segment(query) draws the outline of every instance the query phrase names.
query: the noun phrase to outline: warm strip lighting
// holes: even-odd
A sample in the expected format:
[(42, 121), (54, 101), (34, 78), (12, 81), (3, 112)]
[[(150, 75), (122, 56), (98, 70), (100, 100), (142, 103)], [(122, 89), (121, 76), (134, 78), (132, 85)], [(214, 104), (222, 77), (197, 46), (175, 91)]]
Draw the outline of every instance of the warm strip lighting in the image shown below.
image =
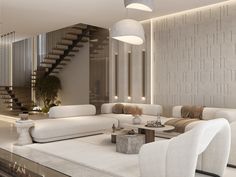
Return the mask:
[(124, 0), (125, 7), (130, 9), (134, 9), (146, 11), (150, 12), (154, 10), (153, 9), (154, 5), (153, 0)]
[(223, 5), (228, 5), (236, 3), (236, 0), (230, 0), (226, 1), (217, 3), (204, 6), (196, 8), (191, 9), (178, 12), (174, 13), (161, 16), (152, 18), (146, 20), (140, 21), (140, 23), (149, 22), (147, 21), (154, 20), (159, 20), (167, 18), (170, 18), (175, 16), (182, 15), (187, 13), (191, 13), (196, 12), (202, 10), (208, 10), (206, 9), (221, 7)]
[(153, 37), (154, 39), (153, 30), (153, 21), (151, 18), (151, 25), (150, 29), (151, 27), (150, 31), (151, 35), (150, 33), (151, 40), (150, 53), (151, 57), (150, 66), (151, 64), (150, 69), (150, 90), (151, 104), (155, 103), (154, 102), (153, 87), (153, 76), (154, 78), (153, 74), (154, 76), (153, 67), (154, 54), (153, 45), (153, 39), (154, 41)]

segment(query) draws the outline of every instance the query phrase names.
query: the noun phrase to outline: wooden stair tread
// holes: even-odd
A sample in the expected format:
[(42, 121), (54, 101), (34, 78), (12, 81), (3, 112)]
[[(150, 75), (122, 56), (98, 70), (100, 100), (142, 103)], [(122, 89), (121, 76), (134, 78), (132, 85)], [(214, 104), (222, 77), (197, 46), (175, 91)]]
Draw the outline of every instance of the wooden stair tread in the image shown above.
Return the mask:
[(55, 48), (57, 49), (64, 50), (68, 49), (68, 45), (57, 44)]
[(60, 63), (59, 65), (60, 65), (64, 66), (68, 64), (64, 63)]
[(60, 70), (64, 68), (59, 66), (58, 66), (54, 69), (60, 69)]

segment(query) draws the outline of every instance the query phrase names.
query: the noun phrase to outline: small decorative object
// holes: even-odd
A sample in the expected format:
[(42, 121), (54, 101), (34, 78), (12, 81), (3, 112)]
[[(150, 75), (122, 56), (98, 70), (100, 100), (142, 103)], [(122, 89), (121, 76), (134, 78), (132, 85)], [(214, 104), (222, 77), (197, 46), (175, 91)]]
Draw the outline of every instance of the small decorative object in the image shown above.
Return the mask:
[(116, 127), (114, 123), (112, 127), (112, 132), (115, 133), (116, 129)]
[(135, 135), (135, 131), (132, 129), (133, 130), (128, 131), (128, 135)]
[(161, 121), (161, 117), (159, 113), (157, 113), (157, 119), (156, 124), (158, 125), (162, 125)]
[(155, 121), (147, 121), (147, 124), (144, 126), (148, 127), (157, 128), (166, 127), (160, 123), (161, 122)]
[(29, 115), (28, 112), (24, 112), (20, 114), (19, 115), (20, 119), (23, 120), (28, 120)]
[(133, 120), (133, 124), (141, 124), (142, 121), (140, 117), (142, 114), (143, 113), (141, 108), (140, 108), (136, 106), (137, 107), (133, 107), (131, 111), (132, 116), (134, 117)]
[(35, 106), (33, 109), (33, 111), (40, 112), (42, 112), (42, 108), (39, 106)]

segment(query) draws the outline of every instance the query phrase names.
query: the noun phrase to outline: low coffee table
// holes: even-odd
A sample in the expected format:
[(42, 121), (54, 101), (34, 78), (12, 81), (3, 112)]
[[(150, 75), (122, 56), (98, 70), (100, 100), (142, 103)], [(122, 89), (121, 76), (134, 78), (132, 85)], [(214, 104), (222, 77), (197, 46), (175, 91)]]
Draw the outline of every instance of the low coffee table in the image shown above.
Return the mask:
[(141, 124), (137, 125), (133, 124), (125, 124), (125, 126), (133, 128), (137, 128), (138, 129), (138, 133), (146, 135), (145, 136), (145, 143), (147, 143), (154, 142), (155, 140), (155, 132), (160, 132), (173, 130), (175, 129), (174, 126), (165, 125), (164, 127), (146, 127), (145, 124)]

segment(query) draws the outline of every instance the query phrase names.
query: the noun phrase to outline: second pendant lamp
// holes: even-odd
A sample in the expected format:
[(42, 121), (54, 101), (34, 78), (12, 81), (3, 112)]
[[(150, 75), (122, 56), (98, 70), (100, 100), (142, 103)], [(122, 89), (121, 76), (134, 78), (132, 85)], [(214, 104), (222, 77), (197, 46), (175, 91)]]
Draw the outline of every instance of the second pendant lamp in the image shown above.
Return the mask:
[[(142, 45), (145, 40), (144, 30), (143, 27), (138, 21), (130, 19), (125, 19), (120, 21), (119, 21), (113, 25), (112, 29), (111, 30), (111, 37), (114, 39), (127, 43), (135, 45)], [(124, 0), (125, 7), (127, 8), (131, 8), (148, 11), (152, 11), (152, 0)]]
[(111, 37), (117, 40), (127, 43), (135, 45), (141, 45), (145, 41), (144, 30), (142, 25), (137, 21), (130, 19), (124, 19), (114, 24), (111, 31)]

